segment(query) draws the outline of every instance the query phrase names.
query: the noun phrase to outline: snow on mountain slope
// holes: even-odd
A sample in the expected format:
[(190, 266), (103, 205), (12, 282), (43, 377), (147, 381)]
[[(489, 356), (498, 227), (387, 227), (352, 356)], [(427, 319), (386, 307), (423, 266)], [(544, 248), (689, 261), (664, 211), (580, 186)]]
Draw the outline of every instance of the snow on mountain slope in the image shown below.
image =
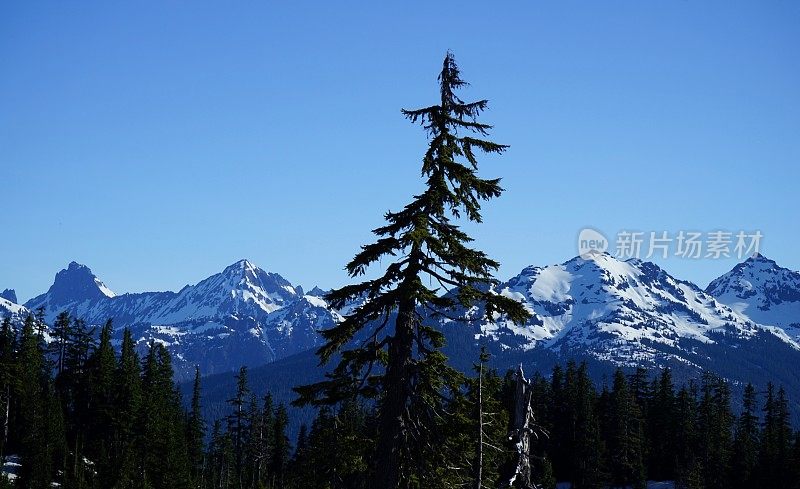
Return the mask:
[(8, 316), (16, 323), (24, 319), (24, 317), (28, 315), (29, 311), (23, 306), (17, 303), (17, 299), (15, 291), (12, 289), (5, 289), (0, 295), (0, 320)]
[[(711, 283), (707, 292), (688, 282), (676, 279), (654, 264), (637, 260), (620, 261), (607, 254), (595, 253), (586, 259), (578, 257), (558, 265), (526, 268), (518, 275), (494, 288), (495, 292), (521, 301), (533, 315), (527, 323), (518, 327), (501, 317), (484, 322), (479, 306), (466, 311), (467, 324), (448, 324), (448, 343), (460, 346), (450, 354), (468, 356), (476, 344), (487, 344), (496, 353), (508, 352), (516, 360), (547, 354), (564, 358), (578, 353), (616, 365), (665, 364), (673, 361), (694, 367), (729, 361), (714, 355), (748, 355), (752, 360), (767, 351), (771, 358), (794, 358), (800, 339), (795, 333), (800, 279), (797, 275), (758, 255)], [(315, 287), (307, 294), (276, 273), (269, 273), (242, 259), (213, 276), (175, 292), (154, 292), (113, 295), (86, 266), (73, 263), (57, 274), (52, 288), (21, 306), (0, 296), (0, 309), (25, 313), (43, 306), (49, 323), (64, 310), (97, 326), (112, 317), (118, 340), (124, 327), (130, 328), (142, 347), (153, 341), (163, 343), (173, 354), (178, 378), (190, 378), (195, 364), (206, 374), (236, 370), (241, 365), (256, 366), (319, 346), (322, 340), (317, 331), (333, 326), (359, 302), (337, 311), (326, 304), (323, 291)]]
[(273, 312), (300, 298), (301, 294), (289, 282), (279, 275), (261, 270), (247, 260), (241, 260), (226, 268), (222, 273), (211, 276), (194, 286), (186, 287), (160, 309), (146, 319), (150, 322), (162, 322), (167, 323), (182, 320), (230, 315), (234, 317), (256, 317)]
[(154, 341), (163, 343), (176, 357), (175, 367), (179, 378), (191, 374), (194, 364), (200, 365), (205, 374), (237, 369), (240, 365), (259, 365), (290, 354), (317, 346), (319, 340), (318, 329), (332, 326), (339, 317), (337, 313), (329, 310), (323, 299), (303, 294), (302, 288), (294, 286), (280, 275), (262, 270), (247, 260), (240, 260), (193, 286), (187, 286), (178, 292), (152, 292), (117, 295), (111, 295), (89, 268), (74, 262), (57, 274), (54, 283), (47, 292), (25, 303), (29, 310), (44, 306), (46, 321), (51, 322), (62, 310), (96, 325), (112, 318), (118, 336), (126, 326), (130, 328), (141, 345)]
[(5, 315), (16, 316), (20, 316), (28, 313), (25, 307), (15, 303), (3, 297), (0, 297), (0, 317), (4, 317)]
[[(680, 351), (688, 344), (714, 344), (720, 335), (746, 340), (761, 331), (768, 331), (796, 349), (798, 345), (776, 328), (764, 328), (716, 300), (693, 284), (673, 278), (657, 265), (637, 260), (620, 261), (606, 253), (594, 253), (587, 259), (577, 257), (559, 265), (526, 268), (517, 276), (495, 288), (497, 293), (521, 301), (533, 316), (525, 325), (518, 326), (500, 317), (481, 323), (475, 340), (497, 342), (503, 350), (530, 350), (541, 347), (556, 351), (582, 351), (598, 359), (626, 365), (658, 361), (665, 358), (683, 358)], [(469, 313), (475, 318), (481, 311), (474, 307)]]
[[(0, 320), (4, 320), (8, 317), (11, 321), (12, 329), (16, 329), (18, 333), (26, 318), (34, 312), (19, 304), (12, 301), (6, 297), (11, 295), (6, 293), (6, 296), (0, 296)], [(45, 323), (43, 330), (43, 337), (45, 341), (49, 343), (52, 340), (51, 331)], [(16, 300), (16, 294), (12, 295)]]
[(760, 254), (755, 254), (709, 284), (706, 291), (731, 308), (758, 323), (780, 327), (790, 336), (800, 341), (800, 272), (781, 267), (775, 262)]

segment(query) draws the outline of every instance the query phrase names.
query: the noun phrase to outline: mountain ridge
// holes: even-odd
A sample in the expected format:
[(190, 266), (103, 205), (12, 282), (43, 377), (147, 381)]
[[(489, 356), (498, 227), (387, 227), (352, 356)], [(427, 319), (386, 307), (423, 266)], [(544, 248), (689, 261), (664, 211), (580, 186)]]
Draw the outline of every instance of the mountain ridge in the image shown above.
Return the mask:
[[(760, 254), (741, 263), (703, 289), (689, 281), (679, 280), (654, 263), (633, 259), (621, 261), (606, 253), (591, 253), (554, 265), (525, 267), (520, 273), (494, 287), (495, 292), (521, 301), (532, 317), (525, 325), (514, 325), (501, 316), (484, 322), (479, 305), (461, 313), (468, 319), (461, 324), (447, 324), (450, 320), (437, 319), (449, 333), (448, 342), (461, 345), (489, 344), (498, 356), (517, 357), (548, 351), (554, 356), (589, 355), (597, 361), (626, 366), (684, 364), (694, 368), (709, 362), (696, 353), (725, 343), (736, 349), (762, 334), (770, 335), (790, 350), (800, 349), (791, 323), (754, 321), (744, 310), (728, 300), (729, 293), (746, 289), (737, 285), (741, 276), (749, 277), (749, 284), (768, 284), (764, 292), (746, 292), (747, 298), (770, 297), (774, 280), (753, 281), (758, 274), (779, 275), (790, 287), (778, 297), (790, 298), (800, 291), (800, 284), (791, 280), (798, 273), (781, 267)], [(241, 259), (197, 283), (174, 291), (114, 294), (86, 266), (73, 262), (57, 274), (49, 290), (20, 306), (0, 296), (0, 307), (19, 316), (42, 307), (49, 322), (63, 309), (91, 324), (100, 324), (113, 317), (117, 337), (126, 326), (132, 330), (142, 349), (153, 340), (165, 344), (175, 357), (177, 377), (186, 378), (198, 364), (206, 374), (233, 371), (241, 365), (258, 366), (320, 345), (319, 331), (337, 323), (349, 309), (334, 310), (324, 301), (324, 291), (316, 286), (307, 293), (278, 274), (262, 270), (248, 259)]]
[(190, 377), (196, 364), (206, 373), (224, 372), (245, 364), (259, 365), (316, 346), (319, 341), (318, 329), (329, 327), (340, 317), (328, 308), (323, 299), (305, 295), (301, 287), (293, 285), (279, 274), (264, 271), (246, 259), (241, 259), (193, 285), (187, 285), (179, 291), (146, 292), (115, 295), (85, 266), (73, 262), (65, 269), (59, 272), (49, 290), (25, 303), (24, 308), (33, 311), (43, 307), (46, 321), (51, 323), (59, 312), (65, 311), (94, 325), (101, 324), (110, 318), (114, 321), (116, 340), (125, 328), (130, 328), (141, 349), (154, 340), (163, 344), (174, 354), (177, 378)]

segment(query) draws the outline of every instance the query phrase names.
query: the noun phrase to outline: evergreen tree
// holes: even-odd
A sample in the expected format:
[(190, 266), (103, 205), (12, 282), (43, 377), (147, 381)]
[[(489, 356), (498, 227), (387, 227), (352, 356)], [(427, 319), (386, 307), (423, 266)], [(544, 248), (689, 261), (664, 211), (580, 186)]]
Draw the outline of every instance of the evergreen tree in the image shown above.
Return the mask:
[(800, 431), (796, 431), (795, 434), (793, 444), (792, 457), (790, 461), (790, 467), (789, 471), (791, 475), (792, 483), (790, 486), (793, 489), (800, 489)]
[(676, 422), (675, 415), (675, 395), (671, 372), (670, 368), (664, 368), (652, 389), (653, 394), (647, 412), (646, 423), (648, 451), (648, 477), (656, 481), (674, 480), (676, 471), (675, 464), (676, 443), (674, 426)]
[(12, 404), (13, 400), (12, 389), (15, 381), (16, 367), (15, 361), (16, 337), (12, 326), (10, 317), (6, 316), (3, 320), (0, 330), (0, 431), (0, 460), (3, 460), (6, 453), (6, 448), (9, 441), (9, 434), (12, 423)]
[(570, 427), (568, 434), (571, 448), (574, 452), (570, 462), (573, 485), (574, 489), (590, 489), (602, 487), (606, 477), (603, 468), (603, 455), (605, 451), (605, 447), (601, 438), (600, 423), (595, 408), (597, 394), (589, 377), (587, 364), (583, 362), (576, 370), (574, 363), (568, 366), (566, 380), (566, 391), (568, 402), (573, 406), (568, 410)]
[(339, 440), (335, 428), (334, 419), (329, 406), (322, 406), (313, 421), (307, 438), (305, 450), (301, 451), (299, 446), (292, 469), (293, 487), (310, 487), (322, 489), (329, 489), (341, 487), (341, 480), (342, 472), (338, 463), (338, 457), (341, 453), (337, 447)]
[(286, 432), (288, 425), (288, 413), (285, 405), (281, 403), (278, 407), (275, 412), (274, 422), (272, 431), (273, 439), (271, 454), (270, 469), (270, 473), (272, 481), (272, 487), (280, 488), (284, 487), (284, 477), (291, 450), (289, 439)]
[(551, 455), (553, 469), (556, 479), (570, 481), (574, 487), (579, 489), (602, 487), (605, 479), (602, 458), (605, 450), (600, 430), (600, 420), (596, 409), (597, 401), (597, 393), (589, 377), (586, 364), (577, 365), (574, 361), (569, 361), (565, 370), (558, 366), (554, 367), (550, 386), (551, 404), (546, 410), (551, 414), (545, 417), (545, 425), (551, 427), (547, 453)]
[[(338, 325), (323, 332), (327, 343), (317, 352), (324, 363), (343, 348), (342, 359), (327, 381), (297, 389), (303, 402), (336, 403), (354, 394), (370, 397), (379, 394), (379, 426), (375, 457), (374, 486), (390, 489), (427, 476), (418, 470), (426, 458), (418, 449), (433, 446), (429, 436), (436, 431), (437, 416), (442, 416), (442, 389), (447, 384), (453, 385), (457, 378), (440, 350), (444, 342), (443, 334), (421, 315), (421, 311), (430, 316), (445, 315), (457, 308), (481, 302), (488, 317), (502, 312), (515, 322), (523, 322), (529, 314), (519, 303), (487, 290), (495, 280), (491, 274), (500, 266), (482, 252), (468, 247), (471, 238), (452, 222), (451, 217), (481, 222), (480, 201), (499, 196), (502, 191), (498, 180), (481, 179), (477, 175), (476, 151), (501, 154), (507, 147), (479, 138), (488, 132), (490, 126), (476, 121), (477, 117), (487, 106), (486, 100), (466, 104), (454, 92), (465, 85), (452, 54), (447, 53), (439, 79), (441, 100), (438, 105), (402, 113), (413, 122), (421, 122), (432, 140), (423, 160), (422, 173), (426, 178), (426, 188), (401, 211), (386, 213), (387, 225), (373, 231), (380, 239), (365, 247), (346, 267), (352, 278), (364, 274), (369, 266), (385, 258), (396, 258), (381, 277), (334, 290), (327, 297), (334, 307), (341, 307), (355, 299), (367, 298)], [(351, 343), (357, 334), (369, 326), (365, 339), (352, 348)], [(436, 288), (425, 286), (425, 275), (437, 284)], [(459, 131), (477, 133), (478, 137), (459, 135)], [(453, 290), (452, 294), (442, 295), (440, 288)], [(372, 368), (377, 362), (385, 368)]]
[[(530, 382), (532, 391), (531, 404), (533, 415), (539, 424), (542, 432), (539, 436), (534, 437), (531, 454), (534, 478), (535, 482), (543, 489), (555, 489), (556, 479), (552, 459), (553, 451), (551, 447), (554, 441), (553, 432), (553, 415), (551, 407), (554, 403), (551, 383), (537, 372), (533, 376)], [(510, 376), (506, 377), (506, 386), (509, 386)], [(599, 436), (599, 432), (595, 429), (593, 433)]]
[(733, 489), (747, 489), (755, 486), (754, 473), (758, 459), (759, 428), (758, 424), (759, 420), (756, 413), (757, 403), (755, 389), (752, 384), (747, 384), (744, 390), (741, 413), (736, 424), (735, 436), (733, 445), (734, 449), (731, 462), (731, 474), (729, 480), (729, 486)]
[(504, 384), (494, 371), (488, 368), (489, 354), (482, 348), (478, 361), (474, 366), (476, 377), (464, 380), (464, 388), (453, 393), (447, 409), (451, 414), (442, 433), (445, 440), (439, 458), (431, 461), (436, 466), (431, 470), (438, 470), (437, 479), (439, 484), (444, 486), (451, 485), (460, 487), (483, 488), (494, 487), (499, 478), (499, 467), (507, 461), (510, 451), (505, 449), (509, 426), (508, 409), (502, 403), (501, 394)]
[(50, 351), (56, 356), (56, 373), (61, 374), (64, 369), (64, 364), (66, 357), (68, 344), (72, 336), (72, 319), (67, 311), (62, 311), (56, 318), (53, 324), (53, 341), (50, 345)]
[(108, 320), (101, 330), (99, 344), (89, 358), (90, 400), (88, 420), (89, 424), (90, 448), (88, 452), (89, 458), (95, 462), (100, 479), (100, 484), (104, 486), (111, 486), (115, 469), (111, 456), (111, 449), (114, 441), (113, 426), (116, 407), (115, 402), (115, 376), (117, 359), (111, 342), (111, 338), (113, 330), (112, 321)]
[(39, 326), (32, 315), (27, 315), (21, 333), (17, 365), (15, 395), (19, 400), (18, 432), (20, 436), (19, 451), (22, 461), (22, 468), (20, 474), (20, 483), (22, 487), (34, 489), (49, 488), (53, 474), (53, 457), (48, 420), (51, 404), (50, 395), (49, 370), (44, 357), (44, 345)]
[(608, 463), (611, 483), (611, 487), (624, 487), (645, 488), (645, 475), (643, 461), (643, 451), (644, 447), (642, 418), (634, 395), (623, 372), (619, 368), (614, 375), (613, 387), (610, 396), (609, 411), (607, 415), (608, 451), (609, 459)]
[(676, 489), (705, 489), (706, 487), (703, 480), (703, 471), (699, 460), (695, 458), (692, 458), (688, 465), (680, 467), (675, 484)]
[(189, 464), (184, 444), (186, 429), (184, 424), (185, 418), (178, 395), (172, 380), (173, 374), (170, 357), (164, 346), (159, 343), (152, 343), (146, 359), (142, 379), (142, 402), (139, 417), (143, 435), (139, 439), (139, 453), (142, 458), (141, 483), (165, 489), (177, 489), (189, 486)]
[(552, 465), (548, 457), (544, 456), (534, 459), (536, 460), (535, 464), (536, 472), (536, 481), (540, 489), (556, 489), (557, 482), (554, 475)]
[(774, 384), (768, 383), (764, 408), (763, 427), (759, 452), (759, 463), (758, 470), (760, 475), (759, 480), (761, 486), (780, 489), (789, 487), (789, 480), (790, 474), (787, 468), (787, 461), (791, 459), (791, 450), (792, 434), (789, 422), (788, 403), (784, 391), (781, 387), (776, 396)]
[(477, 434), (474, 440), (475, 452), (472, 463), (473, 488), (492, 487), (499, 477), (498, 469), (503, 460), (505, 454), (501, 448), (507, 435), (508, 417), (503, 410), (499, 397), (502, 383), (496, 372), (488, 368), (489, 355), (485, 348), (481, 348), (479, 363), (474, 366), (478, 377), (467, 382), (468, 394), (475, 413), (472, 417), (473, 423), (473, 433)]
[(693, 489), (702, 487), (702, 468), (697, 456), (698, 440), (696, 386), (691, 382), (688, 386), (684, 386), (677, 392), (676, 399), (675, 417), (676, 421), (674, 432), (675, 436), (676, 450), (674, 455), (675, 459), (675, 474), (676, 486), (680, 489)]
[(295, 452), (294, 459), (302, 459), (307, 448), (308, 444), (308, 426), (304, 423), (299, 427), (298, 435)]
[(550, 381), (551, 402), (546, 411), (545, 423), (550, 429), (549, 452), (552, 456), (552, 463), (555, 476), (558, 480), (572, 480), (571, 467), (566, 463), (571, 459), (569, 454), (572, 449), (569, 443), (573, 436), (567, 431), (571, 423), (567, 422), (568, 414), (565, 409), (568, 404), (565, 391), (564, 369), (557, 363), (553, 368)]
[(650, 405), (654, 392), (651, 382), (649, 380), (649, 374), (647, 369), (643, 367), (637, 367), (634, 372), (629, 378), (629, 388), (634, 400), (639, 408), (641, 416), (646, 419), (648, 415), (647, 409)]
[(703, 469), (703, 476), (706, 487), (724, 487), (727, 481), (732, 447), (731, 433), (733, 424), (733, 417), (730, 411), (730, 394), (728, 385), (724, 380), (710, 373), (706, 372), (703, 377), (702, 394), (698, 408), (698, 437), (700, 444), (699, 456)]
[(95, 346), (93, 335), (95, 329), (89, 328), (83, 319), (72, 318), (71, 325), (67, 326), (69, 315), (62, 313), (58, 318), (58, 322), (64, 323), (56, 326), (58, 340), (55, 345), (56, 363), (55, 387), (63, 412), (66, 448), (62, 450), (65, 456), (58, 468), (64, 471), (64, 478), (68, 485), (83, 487), (91, 484), (95, 470), (89, 467), (87, 461), (91, 455), (91, 436), (96, 425), (92, 425), (95, 403), (92, 398), (94, 388), (89, 357)]
[(264, 396), (262, 404), (261, 423), (261, 428), (260, 432), (261, 440), (259, 445), (260, 453), (258, 456), (260, 479), (267, 482), (270, 468), (270, 459), (274, 449), (274, 439), (273, 432), (275, 428), (275, 409), (273, 399), (271, 393), (267, 392)]
[(246, 413), (248, 430), (244, 451), (244, 460), (243, 465), (244, 475), (243, 480), (246, 481), (247, 487), (256, 487), (256, 484), (263, 479), (263, 462), (262, 457), (265, 452), (263, 432), (264, 432), (263, 421), (263, 417), (255, 394), (251, 393)]
[[(92, 487), (95, 482), (94, 474), (89, 470), (91, 464), (83, 460), (77, 460), (69, 457), (69, 446), (67, 438), (67, 423), (61, 403), (52, 382), (49, 382), (48, 393), (44, 402), (46, 413), (46, 449), (53, 463), (51, 470), (53, 472), (52, 481), (58, 483), (62, 486), (71, 487), (78, 489)], [(66, 465), (69, 460), (70, 466)]]
[(228, 417), (228, 432), (231, 436), (234, 450), (235, 470), (237, 481), (237, 487), (241, 487), (243, 483), (244, 455), (244, 449), (247, 442), (248, 428), (248, 418), (246, 408), (246, 404), (250, 391), (247, 381), (247, 368), (243, 365), (235, 377), (236, 383), (236, 392), (235, 396), (226, 402), (232, 407), (232, 412)]
[(206, 478), (211, 488), (220, 489), (227, 489), (235, 487), (235, 457), (230, 436), (228, 433), (223, 433), (220, 420), (216, 420), (213, 425), (209, 450), (208, 476)]
[(790, 463), (792, 459), (792, 446), (794, 439), (794, 434), (791, 425), (789, 407), (785, 389), (781, 386), (778, 391), (776, 406), (777, 438), (777, 456), (778, 462), (775, 476), (779, 483), (774, 487), (789, 489), (793, 483), (792, 476), (793, 474)]
[(195, 487), (202, 487), (202, 478), (204, 467), (204, 442), (206, 431), (206, 426), (201, 411), (201, 379), (199, 367), (196, 367), (191, 400), (190, 413), (187, 422), (187, 449), (191, 472), (191, 476)]
[(140, 413), (142, 405), (141, 365), (130, 330), (126, 328), (123, 333), (123, 337), (120, 354), (115, 373), (115, 416), (113, 420), (113, 442), (110, 456), (116, 477), (116, 487), (123, 488), (132, 488), (138, 479), (138, 465), (141, 457), (135, 452), (139, 445)]
[(367, 432), (366, 415), (364, 409), (355, 402), (351, 400), (343, 403), (335, 414), (329, 406), (323, 406), (319, 411), (311, 426), (304, 447), (298, 437), (298, 446), (292, 468), (292, 487), (323, 489), (359, 489), (367, 487), (365, 475), (370, 462), (368, 457), (372, 443)]
[(291, 488), (300, 487), (306, 482), (306, 477), (305, 470), (310, 467), (309, 460), (309, 439), (308, 426), (304, 423), (300, 426), (298, 434), (295, 451), (293, 456), (289, 464), (287, 471), (289, 482), (286, 486)]

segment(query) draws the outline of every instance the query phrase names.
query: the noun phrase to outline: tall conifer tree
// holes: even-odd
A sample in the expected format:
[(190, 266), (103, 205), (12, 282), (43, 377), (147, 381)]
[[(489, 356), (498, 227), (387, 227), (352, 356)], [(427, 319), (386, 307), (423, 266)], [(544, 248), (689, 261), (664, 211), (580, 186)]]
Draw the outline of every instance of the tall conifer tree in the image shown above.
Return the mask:
[(48, 415), (50, 400), (50, 379), (48, 366), (44, 356), (44, 343), (41, 335), (36, 331), (42, 328), (30, 314), (25, 321), (21, 334), (18, 357), (15, 394), (19, 400), (19, 413), (20, 453), (22, 460), (22, 469), (20, 475), (20, 486), (36, 489), (50, 487), (53, 472), (52, 447), (49, 440)]
[(755, 390), (752, 384), (747, 384), (744, 390), (742, 407), (742, 411), (736, 424), (735, 436), (733, 444), (734, 448), (731, 465), (730, 487), (736, 489), (743, 489), (754, 487), (755, 483), (753, 474), (758, 458), (758, 446), (759, 436), (758, 417), (756, 413), (757, 403)]
[(130, 330), (126, 328), (123, 333), (123, 339), (120, 352), (120, 356), (115, 373), (115, 414), (113, 427), (114, 437), (112, 457), (117, 476), (117, 486), (124, 488), (132, 487), (137, 476), (137, 464), (139, 458), (135, 451), (140, 426), (139, 421), (139, 413), (142, 401), (141, 368), (139, 357), (135, 349), (135, 344)]
[(111, 450), (113, 442), (113, 422), (115, 415), (115, 384), (116, 356), (111, 342), (111, 338), (113, 330), (112, 321), (108, 320), (102, 328), (100, 334), (100, 340), (97, 347), (92, 353), (89, 359), (90, 400), (88, 417), (90, 441), (89, 445), (91, 459), (95, 460), (100, 479), (102, 485), (110, 486), (113, 481), (112, 473), (114, 469), (111, 457)]
[(13, 384), (16, 376), (15, 367), (15, 363), (16, 335), (12, 326), (10, 317), (6, 316), (3, 320), (0, 330), (0, 460), (2, 460), (6, 453), (6, 447), (9, 440), (9, 434), (12, 422), (12, 404), (13, 400), (12, 391)]
[(235, 377), (237, 385), (235, 396), (226, 402), (232, 407), (233, 411), (228, 417), (228, 431), (231, 435), (234, 449), (235, 459), (235, 466), (238, 484), (241, 486), (242, 482), (244, 459), (244, 450), (246, 443), (248, 431), (248, 419), (246, 405), (250, 391), (247, 380), (247, 367), (242, 366)]
[(187, 449), (190, 465), (191, 475), (195, 485), (199, 486), (202, 481), (204, 454), (204, 440), (206, 431), (206, 427), (201, 410), (201, 379), (199, 367), (196, 366), (192, 394), (189, 417), (187, 423)]
[(466, 103), (454, 93), (465, 85), (452, 54), (447, 53), (439, 76), (440, 100), (438, 104), (416, 110), (402, 110), (409, 121), (422, 123), (430, 138), (430, 145), (422, 160), (422, 173), (427, 185), (402, 211), (386, 213), (386, 225), (374, 230), (378, 241), (365, 246), (345, 268), (352, 278), (363, 275), (370, 266), (383, 260), (392, 260), (381, 277), (333, 290), (327, 297), (334, 307), (341, 307), (355, 300), (366, 299), (337, 326), (323, 332), (327, 343), (317, 352), (324, 363), (343, 348), (341, 360), (327, 381), (298, 389), (302, 402), (335, 403), (355, 394), (371, 397), (379, 394), (378, 435), (373, 486), (390, 489), (408, 483), (414, 477), (425, 477), (416, 470), (422, 456), (413, 449), (428, 445), (424, 440), (432, 431), (444, 384), (456, 376), (440, 350), (444, 342), (443, 334), (426, 318), (445, 314), (458, 308), (482, 302), (487, 317), (500, 313), (518, 323), (529, 316), (521, 304), (487, 290), (496, 280), (491, 275), (500, 265), (481, 251), (468, 247), (472, 239), (452, 221), (463, 216), (471, 222), (481, 222), (481, 201), (500, 196), (502, 190), (498, 179), (482, 179), (477, 174), (476, 152), (501, 153), (508, 147), (483, 139), (491, 126), (477, 121), (477, 117), (487, 108), (487, 100)]
[(608, 418), (607, 422), (608, 438), (609, 469), (612, 487), (626, 487), (630, 486), (637, 488), (645, 488), (645, 474), (643, 462), (644, 440), (642, 419), (638, 404), (625, 376), (621, 370), (617, 370), (614, 376), (613, 387), (610, 397)]

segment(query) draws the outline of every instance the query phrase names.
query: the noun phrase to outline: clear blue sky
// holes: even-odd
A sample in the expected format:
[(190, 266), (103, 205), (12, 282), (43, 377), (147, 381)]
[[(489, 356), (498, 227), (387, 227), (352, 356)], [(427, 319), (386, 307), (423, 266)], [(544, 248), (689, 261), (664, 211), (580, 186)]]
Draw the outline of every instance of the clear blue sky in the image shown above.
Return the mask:
[[(495, 124), (494, 140), (512, 145), (506, 156), (483, 160), (482, 175), (503, 177), (507, 194), (486, 206), (485, 223), (473, 230), (478, 245), (503, 263), (500, 278), (509, 278), (526, 265), (559, 263), (577, 254), (577, 233), (587, 225), (612, 234), (620, 230), (762, 230), (764, 254), (798, 270), (800, 145), (800, 3), (792, 1), (635, 1), (593, 2), (504, 2), (501, 8), (468, 2), (60, 2), (1, 2), (0, 7), (0, 288), (15, 287), (22, 301), (47, 289), (55, 273), (73, 259), (88, 265), (116, 292), (174, 289), (199, 280), (244, 257), (303, 286), (344, 284), (343, 265), (381, 222), (383, 211), (399, 208), (420, 187), (419, 162), (427, 143), (422, 131), (402, 118), (399, 111), (436, 102), (436, 75), (446, 49), (452, 49), (471, 86), (463, 98), (490, 98), (486, 121)], [(660, 262), (672, 274), (704, 285), (736, 262), (671, 258)]]

